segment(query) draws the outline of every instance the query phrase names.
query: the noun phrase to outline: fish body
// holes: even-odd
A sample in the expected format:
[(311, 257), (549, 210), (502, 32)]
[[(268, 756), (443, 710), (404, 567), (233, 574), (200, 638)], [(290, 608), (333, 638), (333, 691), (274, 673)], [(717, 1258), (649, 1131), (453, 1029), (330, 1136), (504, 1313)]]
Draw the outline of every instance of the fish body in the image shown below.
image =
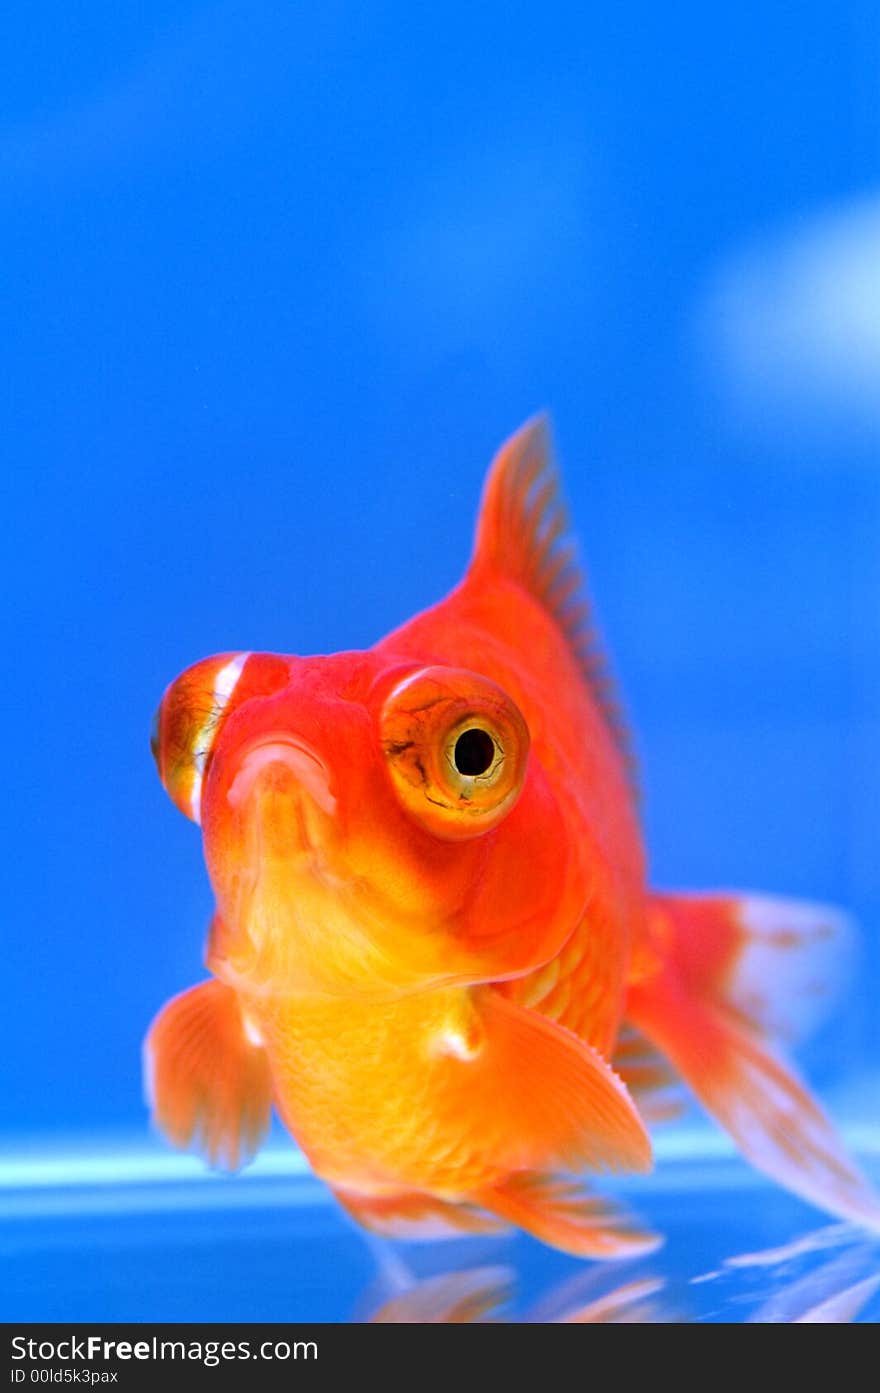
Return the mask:
[(318, 1173), (359, 1221), (382, 1232), (420, 1234), (514, 1223), (557, 1247), (587, 1256), (618, 1256), (655, 1243), (627, 1214), (589, 1190), (591, 1173), (651, 1167), (648, 1128), (673, 1075), (685, 1080), (756, 1165), (831, 1212), (877, 1224), (879, 1203), (780, 1050), (781, 1037), (803, 1027), (829, 974), (842, 918), (824, 908), (744, 895), (660, 895), (648, 889), (631, 754), (574, 558), (544, 422), (525, 426), (498, 454), (487, 479), (471, 566), (454, 592), (367, 651), (312, 658), (233, 652), (197, 663), (168, 688), (159, 710), (153, 748), (163, 782), (179, 808), (200, 825), (217, 908), (206, 952), (212, 978), (171, 1001), (152, 1024), (146, 1050), (151, 1101), (158, 1124), (179, 1145), (198, 1143), (212, 1162), (236, 1166), (256, 1150), (274, 1106)]

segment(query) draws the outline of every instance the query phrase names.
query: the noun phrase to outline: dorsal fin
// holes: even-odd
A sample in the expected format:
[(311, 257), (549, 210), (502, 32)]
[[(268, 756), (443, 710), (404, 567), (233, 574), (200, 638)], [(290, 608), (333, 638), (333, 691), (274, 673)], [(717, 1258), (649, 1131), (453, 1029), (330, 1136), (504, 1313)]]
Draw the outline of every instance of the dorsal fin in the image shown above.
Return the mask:
[(494, 458), (486, 480), (478, 522), (470, 574), (478, 574), (485, 568), (517, 582), (540, 602), (559, 625), (598, 704), (613, 737), (632, 774), (634, 760), (614, 682), (593, 619), (555, 463), (548, 418), (543, 413), (531, 419), (504, 443)]

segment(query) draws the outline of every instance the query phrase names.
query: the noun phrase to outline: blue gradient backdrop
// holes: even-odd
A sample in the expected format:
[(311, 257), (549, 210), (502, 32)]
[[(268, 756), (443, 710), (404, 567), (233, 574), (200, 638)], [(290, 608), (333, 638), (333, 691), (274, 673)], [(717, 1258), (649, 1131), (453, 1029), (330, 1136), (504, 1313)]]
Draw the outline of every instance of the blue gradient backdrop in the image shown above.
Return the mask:
[(156, 779), (147, 743), (151, 714), (166, 683), (192, 660), (226, 648), (318, 652), (366, 645), (450, 588), (465, 565), (482, 474), (495, 445), (537, 407), (550, 407), (585, 560), (638, 738), (654, 879), (669, 886), (739, 885), (840, 901), (861, 917), (866, 943), (850, 1004), (811, 1049), (813, 1076), (842, 1088), (872, 1069), (877, 1053), (880, 723), (880, 424), (798, 389), (749, 404), (728, 388), (710, 287), (730, 257), (870, 195), (879, 184), (877, 10), (868, 4), (741, 7), (458, 4), (123, 3), (12, 7), (0, 55), (0, 382), (4, 684), (2, 1128), (14, 1133), (144, 1126), (138, 1057), (145, 1026), (164, 999), (198, 978), (210, 900), (197, 831), (174, 810)]

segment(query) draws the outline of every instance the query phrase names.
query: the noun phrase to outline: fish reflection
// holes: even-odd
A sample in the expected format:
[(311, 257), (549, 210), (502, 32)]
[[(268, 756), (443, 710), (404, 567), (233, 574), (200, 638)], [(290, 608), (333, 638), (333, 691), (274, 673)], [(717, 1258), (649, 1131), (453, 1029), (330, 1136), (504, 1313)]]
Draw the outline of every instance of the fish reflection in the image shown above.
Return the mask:
[(371, 1323), (472, 1323), (501, 1318), (500, 1311), (511, 1301), (515, 1287), (515, 1274), (512, 1269), (502, 1266), (487, 1266), (448, 1272), (422, 1279), (413, 1278), (411, 1286), (387, 1299), (368, 1318)]
[[(468, 1245), (463, 1260), (441, 1272), (419, 1273), (393, 1246), (379, 1239), (370, 1243), (378, 1271), (360, 1317), (374, 1323), (460, 1323), (483, 1322), (562, 1323), (678, 1323), (709, 1320), (741, 1323), (845, 1323), (878, 1317), (880, 1304), (873, 1305), (880, 1292), (880, 1243), (852, 1224), (835, 1224), (795, 1235), (789, 1242), (730, 1255), (716, 1269), (689, 1278), (690, 1301), (678, 1295), (679, 1282), (671, 1270), (658, 1273), (656, 1257), (650, 1270), (643, 1262), (610, 1265), (594, 1265), (567, 1272), (538, 1297), (529, 1299), (526, 1266), (481, 1260), (495, 1245)], [(436, 1260), (428, 1249), (411, 1257), (414, 1263)], [(698, 1291), (706, 1292), (695, 1310)]]
[(378, 1251), (378, 1244), (373, 1249), (380, 1273), (365, 1304), (368, 1323), (467, 1323), (515, 1321), (525, 1323), (659, 1323), (678, 1319), (659, 1299), (666, 1286), (665, 1279), (638, 1269), (621, 1280), (619, 1267), (594, 1266), (566, 1276), (522, 1312), (517, 1312), (519, 1275), (515, 1266), (507, 1264), (467, 1265), (420, 1277), (391, 1250)]
[(745, 1323), (850, 1323), (863, 1316), (880, 1288), (880, 1243), (852, 1224), (834, 1224), (804, 1233), (786, 1244), (726, 1258), (720, 1270), (692, 1279), (694, 1283), (717, 1282), (724, 1288), (735, 1282), (741, 1289), (726, 1298), (730, 1306), (755, 1305)]

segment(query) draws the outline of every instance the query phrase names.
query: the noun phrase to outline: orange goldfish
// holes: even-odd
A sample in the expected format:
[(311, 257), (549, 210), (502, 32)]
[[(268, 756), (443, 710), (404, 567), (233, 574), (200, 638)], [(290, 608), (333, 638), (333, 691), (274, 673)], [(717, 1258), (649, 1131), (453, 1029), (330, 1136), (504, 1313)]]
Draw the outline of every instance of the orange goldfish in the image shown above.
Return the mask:
[(539, 418), (505, 443), (488, 473), (470, 566), (453, 593), (366, 651), (314, 657), (228, 652), (195, 664), (166, 689), (152, 744), (162, 782), (179, 809), (200, 826), (216, 905), (205, 958), (212, 977), (170, 1001), (151, 1025), (145, 1049), (149, 1097), (158, 1126), (177, 1145), (199, 1144), (210, 1162), (235, 1168), (255, 1154), (275, 1108), (313, 1167), (353, 1217), (374, 1230), (399, 1236), (515, 1225), (565, 1251), (591, 1257), (627, 1255), (657, 1242), (618, 1207), (589, 1189), (591, 1172), (651, 1169), (648, 1130), (671, 1074), (684, 1081), (757, 1167), (832, 1214), (880, 1225), (880, 1202), (781, 1053), (781, 1045), (810, 1014), (841, 920), (828, 909), (747, 894), (657, 894), (648, 888), (630, 751), (577, 566), (544, 421)]

